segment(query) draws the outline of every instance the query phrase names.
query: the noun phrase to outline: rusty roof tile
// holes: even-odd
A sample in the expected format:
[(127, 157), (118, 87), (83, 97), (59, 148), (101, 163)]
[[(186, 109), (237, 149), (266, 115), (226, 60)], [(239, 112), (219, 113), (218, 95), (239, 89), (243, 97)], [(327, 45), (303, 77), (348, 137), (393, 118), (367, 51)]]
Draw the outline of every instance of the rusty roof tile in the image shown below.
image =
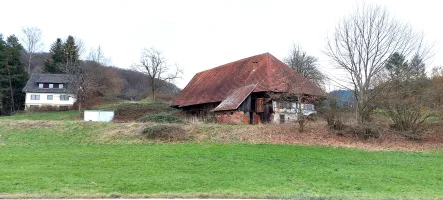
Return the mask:
[(211, 111), (215, 112), (213, 111), (233, 110), (237, 109), (244, 100), (249, 96), (255, 88), (257, 84), (253, 84), (255, 85), (249, 85), (241, 87), (235, 90), (228, 95), (216, 108)]
[(246, 58), (204, 71), (197, 73), (193, 78), (175, 99), (171, 105), (175, 107), (183, 107), (187, 106), (207, 103), (220, 102), (224, 101), (232, 92), (240, 88), (250, 85), (256, 85), (253, 92), (261, 92), (265, 91), (280, 92), (287, 92), (296, 94), (301, 93), (311, 95), (320, 96), (324, 95), (323, 91), (316, 85), (304, 77), (298, 74), (292, 69), (269, 53), (262, 54)]

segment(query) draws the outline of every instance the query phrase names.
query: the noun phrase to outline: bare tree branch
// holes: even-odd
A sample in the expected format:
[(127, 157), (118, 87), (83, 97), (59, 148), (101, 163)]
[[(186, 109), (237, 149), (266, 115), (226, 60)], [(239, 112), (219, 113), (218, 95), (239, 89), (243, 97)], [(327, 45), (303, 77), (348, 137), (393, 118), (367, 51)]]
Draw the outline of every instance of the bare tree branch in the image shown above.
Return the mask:
[(337, 26), (333, 35), (329, 38), (325, 52), (336, 65), (340, 69), (345, 70), (349, 76), (350, 81), (354, 87), (357, 103), (357, 117), (359, 123), (364, 123), (365, 117), (370, 113), (371, 109), (368, 105), (379, 93), (373, 89), (376, 82), (374, 79), (383, 71), (385, 64), (390, 55), (396, 52), (406, 56), (415, 55), (425, 58), (429, 56), (431, 47), (424, 41), (423, 34), (416, 32), (411, 26), (402, 23), (391, 17), (386, 9), (379, 6), (375, 6), (363, 4), (357, 8), (356, 12), (347, 18), (343, 19)]
[(289, 53), (288, 57), (284, 58), (284, 62), (298, 73), (307, 78), (311, 80), (318, 85), (323, 85), (326, 77), (325, 76), (318, 68), (317, 64), (318, 60), (316, 57), (308, 55), (307, 54), (306, 52), (302, 50), (300, 46), (294, 43), (292, 48)]
[(151, 80), (151, 87), (152, 97), (153, 101), (156, 101), (156, 92), (159, 86), (160, 82), (165, 81), (171, 82), (176, 79), (180, 78), (184, 71), (177, 66), (179, 65), (175, 65), (176, 69), (172, 72), (170, 72), (170, 67), (167, 63), (167, 61), (163, 55), (161, 51), (158, 50), (153, 47), (143, 50), (141, 56), (140, 60), (140, 64), (136, 64), (132, 66), (132, 68), (149, 76)]
[(27, 54), (28, 64), (27, 71), (29, 75), (31, 72), (31, 68), (32, 56), (37, 52), (41, 51), (43, 47), (42, 36), (41, 30), (37, 27), (26, 27), (22, 28), (23, 37), (21, 37), (21, 40), (24, 45)]

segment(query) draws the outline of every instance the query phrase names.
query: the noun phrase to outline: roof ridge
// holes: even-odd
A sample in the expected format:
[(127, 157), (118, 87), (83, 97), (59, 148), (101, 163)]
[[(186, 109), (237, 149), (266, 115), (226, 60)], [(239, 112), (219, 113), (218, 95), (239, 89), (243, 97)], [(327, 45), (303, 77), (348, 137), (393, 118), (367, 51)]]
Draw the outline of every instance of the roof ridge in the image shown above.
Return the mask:
[(221, 67), (234, 63), (245, 60), (249, 59), (253, 57), (259, 56), (267, 54), (271, 54), (268, 52), (264, 53), (263, 53), (252, 56), (246, 57), (248, 58), (243, 58), (238, 60), (223, 64), (209, 69), (207, 69), (203, 71), (198, 72), (197, 74), (208, 71), (209, 70), (211, 70)]
[(231, 62), (197, 73), (186, 86), (177, 96), (171, 105), (179, 107), (215, 102), (222, 102), (236, 89), (252, 84), (257, 84), (253, 92), (291, 92), (287, 84), (294, 84), (294, 80), (298, 80), (305, 91), (312, 95), (321, 95), (316, 85), (311, 84), (309, 81), (304, 81), (303, 77), (297, 74), (287, 65), (268, 52), (241, 59)]

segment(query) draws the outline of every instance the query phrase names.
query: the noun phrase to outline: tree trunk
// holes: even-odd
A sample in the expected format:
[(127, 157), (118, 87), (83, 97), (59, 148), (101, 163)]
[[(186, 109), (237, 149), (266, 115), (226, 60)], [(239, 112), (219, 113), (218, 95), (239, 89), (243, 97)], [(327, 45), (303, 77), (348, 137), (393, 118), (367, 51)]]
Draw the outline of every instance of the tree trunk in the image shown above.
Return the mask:
[(32, 55), (33, 54), (29, 53), (28, 66), (28, 72), (27, 70), (28, 74), (31, 74), (31, 63)]
[(359, 97), (361, 98), (359, 100), (358, 98), (357, 107), (357, 123), (363, 125), (365, 122), (365, 111), (364, 106), (366, 103), (366, 95), (362, 88), (359, 92), (360, 93)]
[(14, 94), (12, 85), (12, 81), (9, 67), (7, 65), (6, 68), (8, 72), (9, 84), (10, 88), (11, 102), (11, 112), (14, 113), (15, 111), (14, 96)]
[(153, 102), (156, 102), (156, 93), (155, 95), (156, 89), (155, 82), (155, 78), (152, 78), (152, 84), (151, 82), (152, 86), (151, 85), (152, 98)]

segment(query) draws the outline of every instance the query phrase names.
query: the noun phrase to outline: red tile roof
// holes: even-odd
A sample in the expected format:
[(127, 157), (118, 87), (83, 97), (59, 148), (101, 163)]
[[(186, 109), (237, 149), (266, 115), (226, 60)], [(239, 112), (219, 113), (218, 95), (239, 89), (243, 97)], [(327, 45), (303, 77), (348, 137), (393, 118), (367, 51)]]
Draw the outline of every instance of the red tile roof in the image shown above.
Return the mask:
[(256, 85), (253, 92), (273, 91), (274, 92), (287, 92), (296, 94), (301, 93), (311, 95), (320, 96), (324, 95), (323, 91), (313, 83), (304, 77), (298, 74), (292, 69), (269, 53), (262, 54), (246, 58), (211, 69), (197, 73), (171, 104), (172, 106), (181, 107), (206, 103), (221, 102), (225, 100), (232, 93), (239, 88), (250, 85)]

